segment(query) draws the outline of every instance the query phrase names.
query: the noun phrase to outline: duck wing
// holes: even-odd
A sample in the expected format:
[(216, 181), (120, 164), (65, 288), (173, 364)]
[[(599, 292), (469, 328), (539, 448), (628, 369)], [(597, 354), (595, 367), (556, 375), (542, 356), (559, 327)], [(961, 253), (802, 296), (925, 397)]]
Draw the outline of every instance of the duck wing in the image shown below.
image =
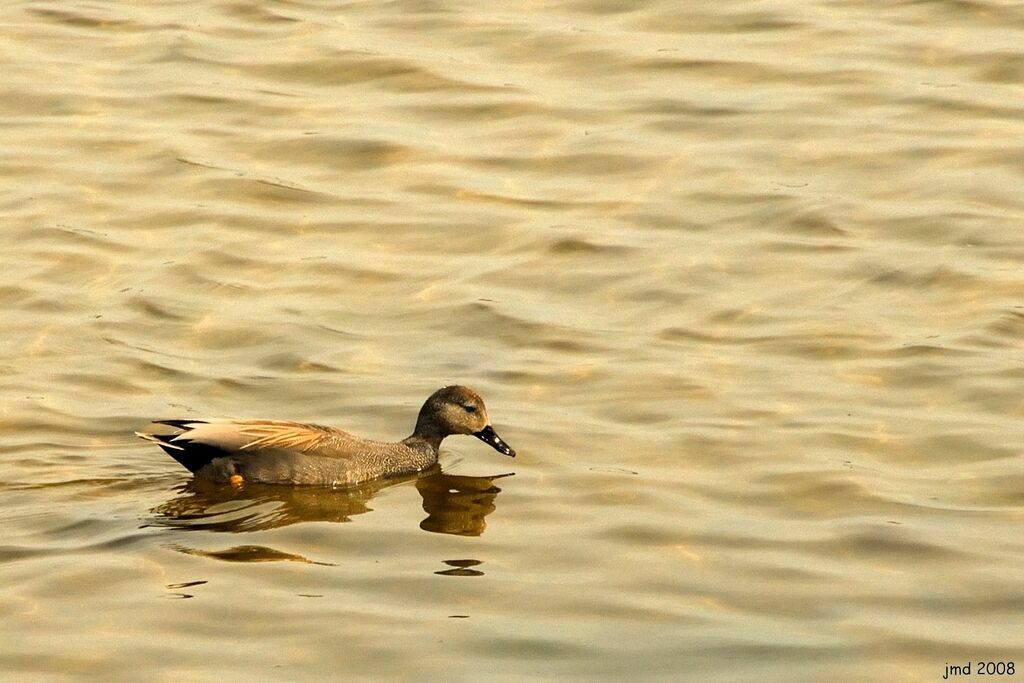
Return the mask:
[(338, 449), (331, 446), (356, 439), (353, 435), (338, 429), (314, 424), (276, 420), (193, 420), (176, 419), (154, 421), (180, 429), (179, 433), (172, 435), (136, 433), (139, 437), (158, 443), (166, 452), (189, 470), (194, 472), (215, 458), (230, 455), (243, 455), (248, 452), (267, 451), (311, 453), (316, 452), (338, 456)]
[(285, 421), (255, 420), (237, 420), (231, 422), (240, 434), (248, 440), (239, 450), (282, 450), (306, 452), (316, 451), (336, 441), (354, 439), (353, 435), (338, 429), (314, 424)]
[(229, 451), (277, 450), (307, 452), (318, 450), (333, 441), (354, 439), (353, 435), (338, 429), (314, 424), (277, 420), (227, 420), (181, 421), (166, 420), (159, 422), (177, 427), (184, 431), (170, 439), (172, 443), (187, 441), (198, 443)]

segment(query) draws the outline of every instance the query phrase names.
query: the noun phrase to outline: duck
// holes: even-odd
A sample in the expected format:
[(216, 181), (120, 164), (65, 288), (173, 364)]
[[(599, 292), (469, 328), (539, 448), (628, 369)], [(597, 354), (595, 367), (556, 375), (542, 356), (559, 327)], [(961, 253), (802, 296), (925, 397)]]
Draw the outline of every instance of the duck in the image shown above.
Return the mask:
[(499, 437), (491, 424), (482, 397), (467, 386), (451, 385), (437, 390), (427, 398), (419, 412), (412, 434), (398, 443), (365, 439), (337, 428), (293, 421), (249, 419), (165, 419), (152, 422), (176, 428), (176, 433), (134, 432), (139, 438), (155, 443), (198, 479), (239, 486), (245, 483), (328, 486), (349, 486), (376, 479), (411, 475), (437, 464), (441, 442), (450, 435), (473, 435), (506, 456), (516, 457), (515, 451)]

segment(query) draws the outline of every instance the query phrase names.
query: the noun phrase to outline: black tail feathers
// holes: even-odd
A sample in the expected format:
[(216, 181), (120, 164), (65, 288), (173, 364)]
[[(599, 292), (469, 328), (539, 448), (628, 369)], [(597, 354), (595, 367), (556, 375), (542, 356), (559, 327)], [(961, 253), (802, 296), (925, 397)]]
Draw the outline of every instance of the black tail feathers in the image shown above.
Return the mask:
[[(146, 439), (155, 442), (169, 455), (180, 464), (193, 473), (210, 463), (214, 459), (228, 455), (224, 450), (209, 445), (191, 441), (178, 435), (151, 434), (139, 435)], [(198, 421), (192, 420), (169, 420), (158, 422), (181, 428), (182, 424), (171, 424), (174, 423), (193, 423)]]
[(207, 424), (207, 422), (203, 420), (187, 419), (170, 419), (166, 420), (154, 420), (154, 423), (166, 425), (181, 429), (188, 429), (188, 425), (193, 424)]

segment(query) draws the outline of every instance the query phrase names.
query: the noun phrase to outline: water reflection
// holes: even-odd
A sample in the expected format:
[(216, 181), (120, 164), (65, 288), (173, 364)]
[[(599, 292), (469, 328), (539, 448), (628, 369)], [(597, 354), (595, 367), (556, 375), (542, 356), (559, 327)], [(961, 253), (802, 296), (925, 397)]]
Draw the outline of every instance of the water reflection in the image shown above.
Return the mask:
[(465, 559), (461, 560), (445, 560), (443, 563), (453, 568), (434, 572), (436, 575), (451, 576), (483, 576), (485, 572), (472, 568), (482, 564), (481, 561), (470, 559)]
[(169, 546), (174, 550), (185, 554), (198, 556), (228, 562), (250, 563), (259, 562), (278, 562), (285, 561), (326, 566), (337, 566), (331, 563), (312, 560), (303, 556), (284, 552), (264, 546), (252, 545), (237, 546), (223, 550), (209, 551), (202, 550), (178, 544)]
[(181, 589), (190, 588), (207, 584), (208, 580), (196, 580), (192, 581), (168, 584), (164, 587), (170, 591), (177, 591), (175, 592), (169, 592), (164, 596), (168, 599), (190, 599), (194, 597), (194, 594), (181, 591)]
[(511, 473), (487, 477), (475, 477), (439, 474), (418, 479), (416, 486), (422, 497), (423, 510), (429, 515), (420, 524), (421, 529), (432, 532), (469, 536), (480, 536), (486, 528), (485, 517), (496, 509), (495, 500), (501, 489), (493, 484), (493, 480), (512, 475)]
[(352, 517), (372, 511), (369, 503), (381, 490), (414, 480), (427, 516), (419, 525), (424, 531), (478, 537), (486, 527), (485, 517), (496, 509), (495, 500), (500, 490), (493, 482), (512, 473), (481, 477), (444, 474), (438, 466), (423, 473), (410, 477), (371, 482), (344, 490), (316, 487), (289, 487), (249, 484), (236, 488), (192, 479), (179, 490), (179, 494), (151, 511), (157, 516), (148, 525), (168, 526), (181, 529), (232, 532), (245, 532), (270, 529), (302, 522), (349, 522)]

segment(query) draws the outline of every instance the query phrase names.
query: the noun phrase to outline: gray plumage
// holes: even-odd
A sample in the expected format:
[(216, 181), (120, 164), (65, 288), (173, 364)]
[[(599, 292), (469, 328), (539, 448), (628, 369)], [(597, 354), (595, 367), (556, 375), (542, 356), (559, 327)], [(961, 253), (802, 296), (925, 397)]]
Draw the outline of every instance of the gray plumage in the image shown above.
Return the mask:
[(197, 477), (217, 482), (245, 481), (270, 484), (349, 485), (380, 477), (406, 475), (427, 469), (437, 462), (440, 444), (449, 434), (475, 435), (503, 454), (515, 457), (515, 452), (493, 431), (482, 398), (470, 388), (455, 385), (442, 388), (428, 398), (419, 413), (413, 434), (398, 443), (367, 440), (336, 428), (296, 422), (271, 420), (161, 420), (155, 422), (178, 428), (176, 434), (136, 433), (139, 437), (156, 443)]

